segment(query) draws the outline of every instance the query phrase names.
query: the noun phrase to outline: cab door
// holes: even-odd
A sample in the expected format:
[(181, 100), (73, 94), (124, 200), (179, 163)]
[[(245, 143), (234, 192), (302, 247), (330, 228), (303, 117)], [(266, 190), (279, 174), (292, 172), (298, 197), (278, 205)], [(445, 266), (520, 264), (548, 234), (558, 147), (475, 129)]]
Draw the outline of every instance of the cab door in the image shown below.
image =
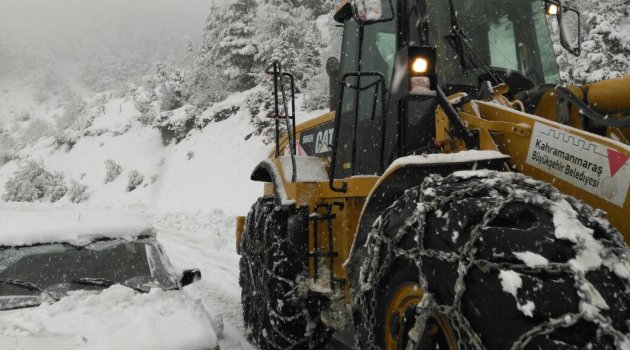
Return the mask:
[(383, 6), (385, 18), (394, 17), (389, 21), (360, 26), (353, 18), (347, 19), (344, 25), (344, 35), (342, 48), (341, 77), (343, 84), (338, 118), (339, 128), (337, 138), (337, 148), (334, 178), (345, 178), (355, 175), (377, 175), (383, 172), (383, 161), (382, 156), (383, 146), (385, 103), (393, 73), (398, 39), (396, 16), (391, 15), (392, 9), (388, 0), (383, 0)]

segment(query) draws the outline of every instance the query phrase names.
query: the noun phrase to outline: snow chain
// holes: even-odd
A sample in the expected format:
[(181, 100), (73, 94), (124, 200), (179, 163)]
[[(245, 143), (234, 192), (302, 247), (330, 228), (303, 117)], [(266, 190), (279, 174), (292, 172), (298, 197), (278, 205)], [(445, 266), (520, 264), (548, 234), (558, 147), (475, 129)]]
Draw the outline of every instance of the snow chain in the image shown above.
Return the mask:
[[(627, 336), (613, 327), (611, 319), (598, 313), (594, 315), (585, 311), (583, 306), (593, 304), (588, 292), (583, 292), (588, 284), (584, 273), (574, 271), (569, 263), (550, 263), (543, 267), (532, 267), (518, 263), (497, 263), (477, 258), (475, 245), (484, 230), (507, 204), (516, 201), (533, 203), (550, 212), (555, 202), (567, 200), (578, 213), (583, 205), (570, 197), (563, 195), (546, 183), (535, 181), (519, 174), (489, 173), (465, 188), (450, 192), (441, 189), (444, 178), (438, 175), (431, 175), (418, 187), (408, 190), (404, 196), (417, 199), (418, 205), (412, 216), (406, 220), (404, 225), (391, 239), (384, 231), (398, 201), (388, 208), (384, 214), (376, 220), (367, 239), (367, 260), (359, 267), (359, 286), (355, 287), (354, 301), (365, 319), (355, 323), (357, 328), (365, 332), (355, 332), (354, 349), (379, 349), (372, 330), (375, 326), (376, 294), (379, 282), (385, 277), (393, 261), (402, 257), (415, 264), (419, 272), (419, 283), (425, 294), (417, 310), (416, 324), (410, 332), (410, 340), (417, 344), (421, 335), (416, 331), (424, 329), (424, 322), (436, 311), (448, 319), (457, 339), (459, 349), (486, 349), (480, 337), (470, 325), (461, 310), (462, 297), (466, 289), (465, 278), (473, 266), (485, 271), (518, 270), (523, 272), (556, 274), (565, 273), (573, 277), (580, 301), (580, 313), (568, 313), (557, 319), (550, 319), (521, 335), (511, 346), (511, 350), (523, 350), (534, 337), (551, 333), (558, 329), (570, 327), (582, 319), (598, 325), (598, 334), (612, 336), (617, 346), (628, 340)], [(497, 191), (505, 196), (503, 200), (497, 200), (485, 214), (481, 222), (472, 228), (471, 236), (459, 253), (428, 249), (423, 247), (427, 214), (448, 204), (476, 193), (491, 193)], [(423, 272), (423, 261), (425, 257), (458, 264), (458, 277), (455, 284), (455, 297), (452, 305), (438, 305), (430, 293), (431, 289)], [(624, 257), (626, 261), (629, 253), (619, 233), (603, 220), (603, 213), (597, 209), (592, 220), (604, 230), (617, 247), (606, 250), (608, 256)], [(399, 242), (409, 234), (415, 235), (416, 248), (410, 250), (398, 248)], [(514, 191), (514, 183), (530, 190), (526, 195), (521, 191)], [(626, 299), (630, 294), (630, 285), (624, 279)], [(573, 250), (580, 251), (586, 247), (580, 241)], [(367, 335), (366, 344), (361, 345), (361, 333)], [(386, 256), (379, 262), (382, 252)]]
[[(268, 313), (270, 323), (266, 325), (273, 334), (264, 335), (267, 346), (276, 349), (303, 349), (316, 347), (316, 344), (311, 344), (312, 338), (316, 331), (316, 324), (306, 307), (296, 307), (305, 305), (305, 296), (302, 296), (299, 290), (301, 286), (300, 276), (295, 279), (282, 275), (282, 264), (288, 263), (285, 249), (291, 249), (291, 240), (285, 231), (278, 235), (281, 225), (278, 220), (283, 217), (282, 213), (288, 211), (288, 207), (276, 205), (275, 201), (259, 201), (251, 213), (256, 216), (247, 222), (251, 223), (258, 222), (263, 222), (261, 236), (256, 235), (248, 244), (248, 249), (242, 249), (241, 258), (246, 260), (248, 268), (252, 294), (258, 294), (269, 295), (271, 288), (277, 288), (281, 284), (290, 287), (278, 300), (267, 298), (258, 301), (264, 304), (253, 305), (252, 307), (262, 309), (262, 312)], [(298, 336), (287, 333), (283, 326), (302, 322), (307, 322), (306, 330)], [(281, 303), (279, 307), (281, 310), (284, 303), (290, 303), (296, 306), (295, 313), (289, 314), (281, 314), (272, 303)], [(270, 212), (263, 209), (264, 205), (273, 207)], [(251, 271), (257, 271), (262, 275), (252, 276)], [(250, 325), (258, 328), (264, 325)], [(279, 344), (276, 340), (280, 340), (284, 344)], [(245, 230), (252, 230), (248, 226)], [(262, 344), (257, 344), (265, 349)], [(268, 284), (273, 281), (273, 285)], [(252, 332), (252, 328), (247, 331)]]

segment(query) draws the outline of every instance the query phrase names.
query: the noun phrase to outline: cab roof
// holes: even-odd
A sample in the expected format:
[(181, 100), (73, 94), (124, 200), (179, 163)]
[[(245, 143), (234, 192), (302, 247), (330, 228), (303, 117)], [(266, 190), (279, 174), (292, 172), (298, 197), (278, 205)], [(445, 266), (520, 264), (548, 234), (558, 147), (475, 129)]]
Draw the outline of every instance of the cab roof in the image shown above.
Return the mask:
[(79, 246), (87, 245), (97, 240), (106, 239), (136, 239), (142, 236), (155, 236), (155, 228), (145, 220), (131, 214), (118, 211), (90, 209), (56, 210), (12, 210), (0, 210), (0, 246), (21, 246), (52, 243), (66, 243)]

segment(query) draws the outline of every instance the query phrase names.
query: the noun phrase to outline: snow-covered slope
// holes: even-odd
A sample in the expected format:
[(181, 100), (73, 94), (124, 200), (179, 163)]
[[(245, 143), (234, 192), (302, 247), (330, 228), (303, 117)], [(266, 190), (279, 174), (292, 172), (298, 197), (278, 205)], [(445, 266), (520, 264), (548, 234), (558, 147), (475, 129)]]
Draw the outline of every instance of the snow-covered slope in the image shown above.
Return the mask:
[[(71, 147), (57, 144), (54, 137), (44, 137), (14, 153), (17, 158), (0, 167), (0, 197), (6, 192), (5, 184), (17, 169), (28, 159), (41, 161), (47, 170), (62, 173), (68, 183), (73, 180), (88, 186), (89, 199), (83, 206), (131, 209), (151, 208), (164, 212), (211, 212), (219, 208), (230, 215), (246, 213), (251, 204), (262, 191), (261, 185), (248, 179), (255, 166), (269, 154), (271, 146), (263, 144), (263, 136), (246, 137), (253, 132), (248, 108), (244, 105), (248, 92), (231, 95), (223, 104), (240, 107), (238, 112), (221, 121), (211, 122), (202, 129), (192, 129), (181, 142), (164, 145), (160, 131), (139, 121), (140, 113), (130, 98), (115, 98), (90, 108), (87, 112), (96, 113), (95, 118)], [(122, 173), (112, 181), (105, 184), (107, 170), (105, 162), (111, 160), (121, 167)], [(128, 191), (129, 173), (134, 170), (143, 175), (144, 181), (134, 191)], [(69, 200), (66, 196), (52, 206), (69, 206)], [(174, 117), (185, 112), (186, 106), (174, 111)], [(309, 115), (301, 114), (300, 119), (306, 119), (321, 112), (316, 112)], [(44, 113), (40, 118), (54, 122), (53, 118)], [(199, 115), (198, 119), (211, 112), (211, 108)]]

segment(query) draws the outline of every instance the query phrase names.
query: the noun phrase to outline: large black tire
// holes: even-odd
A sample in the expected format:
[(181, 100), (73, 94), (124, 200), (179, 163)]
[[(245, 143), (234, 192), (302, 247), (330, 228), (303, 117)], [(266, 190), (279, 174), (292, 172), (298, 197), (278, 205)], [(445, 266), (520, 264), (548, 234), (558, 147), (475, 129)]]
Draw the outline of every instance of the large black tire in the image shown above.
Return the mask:
[(260, 349), (312, 349), (320, 347), (330, 339), (330, 332), (322, 323), (319, 317), (319, 310), (303, 288), (307, 270), (304, 262), (297, 258), (299, 249), (288, 234), (288, 222), (291, 207), (278, 205), (274, 198), (262, 197), (254, 204), (248, 215), (241, 242), (241, 253), (239, 282), (241, 286), (241, 300), (243, 308), (244, 322), (249, 339), (258, 344)]
[(383, 332), (389, 292), (414, 273), (413, 279), (435, 300), (425, 310), (427, 314), (437, 312), (445, 316), (461, 349), (625, 349), (630, 343), (630, 253), (621, 235), (609, 225), (603, 214), (572, 198), (561, 194), (551, 186), (518, 174), (490, 172), (458, 173), (449, 177), (431, 176), (420, 186), (409, 190), (376, 220), (367, 242), (368, 258), (361, 266), (359, 280), (362, 287), (355, 295), (355, 313), (359, 347), (363, 349), (384, 348)]

